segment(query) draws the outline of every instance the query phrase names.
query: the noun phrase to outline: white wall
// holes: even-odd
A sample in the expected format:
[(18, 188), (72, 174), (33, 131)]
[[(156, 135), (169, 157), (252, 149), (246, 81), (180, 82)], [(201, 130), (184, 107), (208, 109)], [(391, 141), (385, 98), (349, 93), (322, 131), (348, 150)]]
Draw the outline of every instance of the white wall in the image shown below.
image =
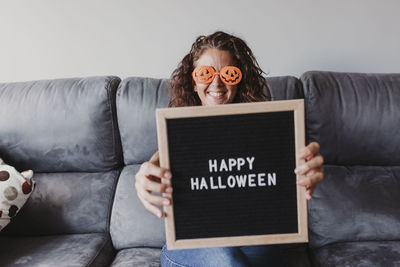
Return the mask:
[(0, 1), (0, 82), (4, 82), (113, 74), (122, 78), (130, 76), (168, 77), (189, 49), (196, 36), (222, 30), (235, 34), (245, 39), (255, 54), (261, 66), (270, 76), (283, 75), (298, 76), (308, 70), (322, 70), (364, 72), (400, 72), (400, 1), (394, 0), (266, 0), (262, 1), (228, 0), (217, 1), (159, 0), (130, 1), (126, 0), (24, 0)]

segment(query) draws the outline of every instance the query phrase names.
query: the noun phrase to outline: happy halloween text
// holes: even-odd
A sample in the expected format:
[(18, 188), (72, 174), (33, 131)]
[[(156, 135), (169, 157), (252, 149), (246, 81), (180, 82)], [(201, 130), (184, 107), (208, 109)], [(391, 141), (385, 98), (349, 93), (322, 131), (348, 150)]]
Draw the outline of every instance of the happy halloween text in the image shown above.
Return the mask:
[[(210, 176), (208, 180), (204, 177), (191, 177), (190, 182), (191, 190), (209, 190), (233, 188), (272, 186), (276, 186), (276, 172), (268, 173), (254, 173), (234, 175), (229, 175), (224, 181), (221, 176)], [(255, 157), (249, 157), (243, 158), (231, 158), (219, 160), (213, 159), (209, 159), (209, 173), (218, 173), (225, 172), (240, 171), (243, 169), (253, 170), (253, 168)]]

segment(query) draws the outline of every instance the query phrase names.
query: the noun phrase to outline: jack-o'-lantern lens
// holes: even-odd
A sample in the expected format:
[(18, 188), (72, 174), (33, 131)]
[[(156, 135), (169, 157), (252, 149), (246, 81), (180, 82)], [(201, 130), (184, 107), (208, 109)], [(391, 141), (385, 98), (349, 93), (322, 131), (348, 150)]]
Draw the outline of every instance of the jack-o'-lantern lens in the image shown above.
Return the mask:
[(215, 74), (215, 70), (210, 66), (200, 66), (196, 67), (192, 74), (192, 76), (195, 82), (199, 84), (207, 84), (211, 83), (213, 79)]
[(232, 66), (227, 66), (223, 68), (222, 68), (220, 72), (220, 77), (223, 82), (228, 85), (234, 85), (238, 84), (241, 80), (242, 78), (242, 74), (239, 68)]
[(223, 83), (227, 85), (234, 85), (238, 84), (241, 80), (242, 78), (242, 74), (239, 68), (232, 66), (226, 66), (221, 69), (220, 72), (215, 72), (214, 68), (210, 66), (199, 66), (194, 69), (192, 76), (194, 80), (197, 84), (210, 84), (213, 80), (215, 75), (219, 75), (220, 78)]

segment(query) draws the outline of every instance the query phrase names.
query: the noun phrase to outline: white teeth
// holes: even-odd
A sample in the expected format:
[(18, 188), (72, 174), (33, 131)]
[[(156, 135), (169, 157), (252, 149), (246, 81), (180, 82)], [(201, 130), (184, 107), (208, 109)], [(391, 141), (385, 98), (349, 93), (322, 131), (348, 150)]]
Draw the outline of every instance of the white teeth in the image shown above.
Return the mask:
[(210, 95), (213, 96), (217, 97), (222, 95), (225, 93), (221, 92), (209, 92)]

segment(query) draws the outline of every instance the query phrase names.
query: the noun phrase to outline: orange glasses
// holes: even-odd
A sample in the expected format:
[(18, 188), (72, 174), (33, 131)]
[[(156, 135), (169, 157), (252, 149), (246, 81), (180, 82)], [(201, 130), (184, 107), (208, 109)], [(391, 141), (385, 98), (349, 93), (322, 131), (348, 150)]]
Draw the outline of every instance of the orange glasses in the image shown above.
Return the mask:
[(214, 68), (210, 66), (199, 66), (194, 69), (192, 76), (194, 80), (197, 84), (210, 84), (213, 80), (215, 76), (215, 75), (219, 75), (220, 78), (223, 83), (227, 85), (234, 85), (238, 84), (241, 80), (242, 78), (242, 74), (239, 68), (238, 68), (234, 66), (226, 66), (221, 69), (220, 72), (216, 72)]

